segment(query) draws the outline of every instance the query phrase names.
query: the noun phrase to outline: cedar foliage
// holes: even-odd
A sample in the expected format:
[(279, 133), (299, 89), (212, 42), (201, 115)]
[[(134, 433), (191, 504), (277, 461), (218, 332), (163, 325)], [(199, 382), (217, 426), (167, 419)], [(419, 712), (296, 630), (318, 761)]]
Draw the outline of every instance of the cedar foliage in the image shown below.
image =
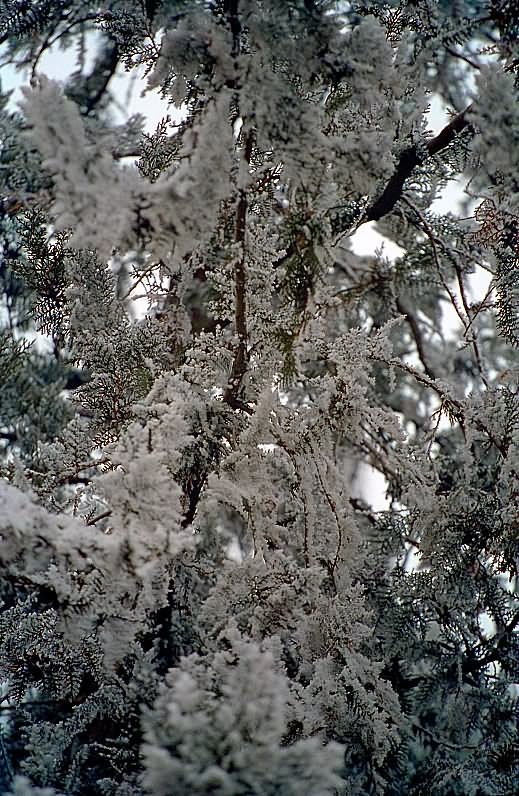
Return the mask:
[[(518, 374), (519, 60), (515, 1), (162, 0), (110, 2), (0, 2), (3, 60), (33, 70), (19, 111), (1, 98), (0, 313), (0, 791), (13, 796), (286, 795), (514, 796), (519, 776), (518, 700), (519, 422)], [(162, 98), (165, 114), (154, 132), (145, 131), (143, 117), (114, 122), (112, 77), (138, 68)], [(349, 239), (370, 221), (402, 252), (395, 258), (355, 255)], [(57, 45), (77, 48), (77, 70), (60, 86), (41, 74), (41, 56)], [(444, 212), (435, 202), (454, 178), (465, 187), (465, 210)], [(452, 114), (441, 131), (431, 132), (426, 111), (438, 95)], [(383, 475), (388, 505), (381, 511), (366, 484), (368, 466)], [(489, 287), (475, 298), (476, 279)]]

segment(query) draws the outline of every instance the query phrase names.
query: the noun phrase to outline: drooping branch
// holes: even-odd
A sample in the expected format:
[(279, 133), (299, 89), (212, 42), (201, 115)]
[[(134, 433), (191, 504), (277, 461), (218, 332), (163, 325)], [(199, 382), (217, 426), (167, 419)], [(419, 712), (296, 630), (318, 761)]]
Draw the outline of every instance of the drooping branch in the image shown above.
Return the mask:
[(435, 371), (430, 361), (426, 343), (423, 338), (422, 331), (417, 317), (402, 299), (397, 296), (395, 304), (398, 312), (405, 317), (413, 336), (419, 358), (423, 366), (425, 374), (434, 381), (437, 377)]

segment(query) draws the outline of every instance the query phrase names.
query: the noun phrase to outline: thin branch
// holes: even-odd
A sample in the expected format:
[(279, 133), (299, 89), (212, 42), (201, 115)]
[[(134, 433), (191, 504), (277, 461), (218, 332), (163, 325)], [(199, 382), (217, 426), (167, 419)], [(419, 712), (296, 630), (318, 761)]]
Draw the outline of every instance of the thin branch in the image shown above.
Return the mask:
[(94, 525), (101, 520), (111, 516), (112, 512), (112, 510), (108, 509), (86, 521), (86, 526), (90, 526)]
[(372, 442), (367, 438), (372, 436), (368, 429), (362, 428), (365, 435), (360, 443), (355, 443), (355, 447), (364, 453), (369, 454), (369, 465), (376, 470), (388, 480), (396, 484), (402, 483), (402, 475), (389, 462), (387, 456), (383, 457), (386, 451), (377, 449), (378, 442)]
[(457, 298), (455, 294), (451, 289), (443, 274), (437, 247), (437, 239), (427, 220), (421, 211), (410, 201), (405, 197), (401, 196), (401, 201), (405, 203), (417, 216), (421, 223), (423, 230), (430, 241), (434, 260), (436, 267), (442, 286), (448, 295), (452, 305), (457, 314), (465, 331), (468, 326), (468, 320), (464, 315)]
[(425, 372), (432, 380), (436, 379), (436, 375), (433, 368), (430, 363), (423, 338), (421, 329), (417, 319), (410, 309), (398, 296), (396, 299), (396, 305), (398, 312), (404, 316), (411, 330), (415, 343), (418, 355), (422, 363)]
[(466, 63), (471, 67), (479, 71), (481, 70), (481, 65), (464, 54), (456, 52), (452, 47), (446, 46), (446, 51), (455, 58), (463, 60)]
[[(433, 252), (433, 256), (442, 285), (448, 294), (452, 304), (464, 328), (464, 336), (473, 347), (475, 360), (483, 383), (488, 388), (488, 383), (484, 371), (478, 344), (475, 336), (472, 332), (468, 339), (468, 332), (472, 323), (472, 314), (466, 291), (462, 273), (458, 262), (443, 240), (435, 235), (423, 213), (410, 201), (402, 195), (401, 200), (416, 214), (420, 221), (423, 229), (430, 241)], [(457, 298), (450, 288), (442, 273), (437, 247), (438, 242), (444, 253), (453, 264), (458, 284), (463, 310), (459, 306)]]
[(494, 289), (494, 277), (490, 282), (486, 292), (483, 298), (477, 304), (474, 308), (474, 312), (469, 324), (469, 328), (475, 321), (480, 313), (485, 310), (491, 309), (493, 304), (489, 302), (490, 297)]
[(436, 744), (455, 751), (464, 750), (481, 749), (481, 744), (456, 744), (439, 738), (430, 730), (415, 722), (413, 722), (412, 727), (420, 732), (424, 733), (428, 737)]
[[(74, 482), (72, 479), (78, 478), (80, 473), (86, 470), (94, 469), (100, 466), (112, 464), (108, 458), (103, 458), (105, 459), (94, 460), (90, 462), (79, 463), (73, 471), (63, 476), (56, 481), (58, 485)], [(89, 483), (92, 479), (87, 477), (84, 482)], [(78, 481), (76, 482), (82, 482), (84, 480)]]
[[(84, 16), (73, 18), (71, 22), (60, 31), (56, 33), (56, 29), (59, 25), (59, 23), (64, 21), (66, 17), (62, 15), (56, 21), (56, 26), (47, 33), (34, 59), (31, 70), (31, 81), (37, 77), (36, 71), (43, 55), (76, 27), (90, 21), (95, 22), (99, 22), (99, 13), (86, 13)], [(4, 42), (7, 37), (3, 35), (0, 40), (0, 44)]]
[[(463, 279), (463, 275), (460, 267), (456, 261), (454, 265), (463, 306), (467, 317), (467, 324), (465, 327), (465, 337), (467, 338), (468, 333), (473, 321), (470, 304), (469, 304)], [(488, 389), (488, 382), (484, 370), (481, 356), (476, 336), (473, 330), (470, 331), (470, 341), (472, 345), (476, 362), (483, 383)]]
[(331, 563), (331, 573), (333, 577), (337, 567), (343, 543), (343, 527), (334, 501), (325, 485), (323, 477), (319, 467), (317, 456), (313, 446), (311, 446), (312, 455), (319, 483), (334, 518), (337, 529), (338, 536), (336, 549), (333, 561)]
[[(163, 262), (153, 260), (149, 266), (143, 270), (141, 274), (137, 278), (134, 283), (130, 285), (130, 286), (124, 295), (120, 299), (123, 303), (129, 299), (131, 293), (136, 289), (139, 284), (143, 283), (146, 278), (156, 270), (163, 266)], [(147, 293), (143, 294), (147, 296)]]
[[(452, 415), (456, 417), (462, 431), (465, 435), (465, 411), (462, 402), (455, 398), (446, 394), (443, 385), (431, 379), (426, 375), (422, 373), (412, 366), (399, 359), (395, 359), (387, 360), (387, 364), (403, 370), (415, 378), (416, 381), (434, 391), (442, 400), (446, 408), (449, 408)], [(484, 433), (505, 459), (508, 451), (507, 446), (496, 438), (494, 434), (482, 421), (478, 419), (474, 421), (474, 425), (478, 431)]]

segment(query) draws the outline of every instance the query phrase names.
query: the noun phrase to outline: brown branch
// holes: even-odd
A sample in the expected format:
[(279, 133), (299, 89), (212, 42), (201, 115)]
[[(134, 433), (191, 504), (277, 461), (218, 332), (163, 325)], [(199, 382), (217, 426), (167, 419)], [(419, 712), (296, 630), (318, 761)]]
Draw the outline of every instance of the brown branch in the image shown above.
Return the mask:
[(284, 253), (278, 259), (273, 262), (272, 267), (275, 268), (279, 268), (293, 256), (297, 251), (297, 247), (295, 243), (290, 243), (287, 247)]
[(112, 512), (112, 510), (108, 509), (86, 521), (86, 526), (90, 526), (94, 525), (101, 520), (111, 516)]
[[(423, 163), (429, 158), (437, 154), (447, 147), (463, 130), (470, 127), (468, 116), (473, 106), (469, 105), (464, 111), (459, 114), (422, 148), (416, 145), (407, 148), (401, 152), (397, 167), (380, 196), (365, 210), (364, 214), (358, 223), (357, 228), (365, 223), (379, 220), (391, 212), (402, 196), (405, 182), (411, 176), (414, 169)], [(280, 267), (298, 251), (295, 243), (290, 243), (286, 250), (273, 264), (274, 269)], [(338, 234), (343, 235), (348, 230), (344, 230)]]
[[(248, 359), (247, 342), (248, 338), (247, 325), (245, 246), (246, 226), (248, 203), (246, 188), (241, 187), (236, 212), (235, 237), (236, 243), (241, 244), (241, 255), (235, 260), (234, 269), (235, 293), (235, 329), (238, 341), (228, 384), (223, 397), (224, 401), (233, 408), (243, 409), (245, 403), (239, 400), (239, 392), (247, 369)], [(244, 158), (248, 166), (252, 157), (253, 139), (253, 133), (251, 132), (246, 136)]]
[(427, 142), (423, 151), (416, 145), (407, 148), (401, 153), (397, 167), (382, 193), (366, 211), (363, 218), (363, 223), (370, 221), (378, 221), (392, 210), (401, 197), (405, 181), (409, 178), (415, 168), (447, 147), (455, 138), (458, 134), (471, 125), (467, 117), (473, 105), (470, 105), (441, 130), (439, 134)]
[(89, 76), (85, 79), (82, 87), (87, 93), (87, 98), (82, 109), (83, 115), (88, 115), (97, 107), (103, 98), (110, 82), (115, 75), (119, 62), (119, 47), (115, 41), (110, 41), (96, 61)]
[(465, 129), (470, 127), (468, 116), (473, 108), (472, 104), (451, 120), (451, 122), (443, 128), (437, 136), (427, 142), (427, 151), (429, 156), (434, 156), (444, 149)]

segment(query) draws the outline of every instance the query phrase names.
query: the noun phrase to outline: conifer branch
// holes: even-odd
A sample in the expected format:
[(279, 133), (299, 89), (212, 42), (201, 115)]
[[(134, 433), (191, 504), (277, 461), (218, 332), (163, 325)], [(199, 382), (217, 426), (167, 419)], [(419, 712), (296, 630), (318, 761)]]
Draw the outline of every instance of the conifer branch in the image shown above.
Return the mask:
[[(77, 69), (64, 88), (43, 79), (24, 93), (22, 122), (2, 105), (1, 281), (7, 312), (0, 320), (0, 567), (0, 681), (5, 683), (0, 725), (0, 790), (91, 791), (94, 780), (120, 793), (167, 793), (173, 784), (179, 796), (208, 792), (222, 773), (229, 792), (254, 781), (256, 793), (342, 793), (355, 780), (371, 791), (386, 781), (407, 794), (426, 782), (436, 793), (453, 783), (460, 793), (473, 792), (475, 757), (478, 787), (486, 793), (515, 793), (517, 707), (510, 695), (516, 672), (519, 479), (512, 454), (519, 418), (515, 352), (496, 332), (488, 307), (492, 288), (511, 333), (517, 327), (518, 241), (510, 207), (519, 197), (515, 142), (519, 121), (510, 54), (515, 19), (506, 13), (486, 22), (462, 10), (450, 24), (448, 4), (420, 0), (421, 16), (382, 0), (377, 15), (365, 17), (365, 2), (270, 1), (268, 19), (243, 0), (183, 4), (178, 14), (157, 0), (115, 5), (105, 12), (80, 0), (42, 0), (27, 13), (27, 0), (0, 0), (11, 51), (20, 63), (35, 63), (51, 42), (78, 42)], [(418, 130), (427, 121), (420, 98), (437, 85), (444, 95), (460, 93), (448, 68), (487, 43), (490, 24), (494, 65), (478, 81), (478, 106), (486, 116), (473, 154), (461, 167), (485, 201), (476, 213), (477, 232), (466, 235), (467, 220), (439, 212), (418, 186), (451, 169), (473, 140), (466, 109), (434, 137), (386, 139), (397, 107)], [(129, 70), (139, 66), (166, 102), (163, 122), (139, 144), (140, 120), (117, 124), (109, 112), (117, 56)], [(395, 266), (405, 291), (391, 290), (392, 269), (338, 246), (362, 224), (392, 213), (403, 218), (391, 231), (405, 254)], [(466, 264), (477, 264), (482, 244), (494, 282), (481, 303), (472, 303)], [(461, 320), (444, 341), (438, 302), (451, 301)], [(19, 341), (41, 329), (52, 334), (52, 350), (32, 352)], [(403, 71), (394, 51), (408, 27), (414, 38)], [(174, 136), (165, 117), (171, 101), (184, 109)], [(90, 27), (98, 28), (102, 49), (88, 67)], [(296, 715), (285, 707), (293, 688), (305, 691)], [(139, 169), (118, 168), (117, 160), (141, 154)], [(135, 318), (120, 302), (142, 293)], [(421, 65), (435, 55), (439, 71), (434, 79)], [(395, 156), (382, 182), (377, 162)], [(77, 27), (90, 9), (95, 24)], [(87, 491), (69, 485), (91, 482)]]
[(519, 626), (519, 611), (516, 611), (511, 620), (503, 627), (490, 639), (491, 649), (487, 654), (480, 658), (475, 655), (470, 657), (464, 662), (463, 669), (464, 673), (475, 673), (484, 669), (492, 663), (500, 661), (502, 657), (502, 649), (512, 638)]
[(79, 91), (86, 94), (86, 98), (81, 100), (81, 111), (83, 115), (87, 115), (94, 111), (104, 97), (109, 84), (116, 72), (119, 62), (119, 49), (116, 42), (112, 41), (108, 41), (103, 50), (95, 62), (91, 71), (78, 86), (74, 86), (74, 91), (69, 91), (69, 95), (73, 100), (75, 95)]
[(393, 210), (395, 206), (402, 196), (404, 185), (407, 179), (411, 176), (414, 169), (423, 163), (429, 158), (444, 150), (462, 131), (470, 126), (468, 116), (472, 108), (472, 104), (453, 119), (435, 137), (428, 141), (422, 150), (417, 144), (407, 148), (401, 153), (397, 167), (382, 193), (365, 212), (361, 223), (379, 220)]
[(416, 722), (414, 722), (412, 726), (421, 733), (425, 734), (435, 745), (442, 746), (453, 751), (464, 750), (475, 750), (480, 748), (480, 744), (455, 744), (440, 738), (428, 729), (424, 727)]
[(194, 519), (203, 488), (207, 480), (208, 472), (206, 471), (198, 478), (193, 480), (186, 491), (188, 498), (188, 506), (181, 523), (181, 527), (185, 529), (191, 525)]
[[(410, 146), (401, 152), (397, 167), (380, 196), (369, 206), (356, 226), (358, 228), (365, 223), (379, 220), (390, 213), (402, 197), (405, 181), (410, 178), (415, 168), (423, 163), (430, 157), (436, 155), (447, 147), (464, 130), (470, 127), (468, 117), (473, 105), (469, 105), (466, 109), (449, 122), (436, 136), (427, 142), (423, 148), (417, 145)], [(273, 263), (274, 268), (280, 267), (298, 251), (295, 243), (291, 243), (287, 247), (284, 254)], [(339, 236), (348, 231), (343, 230)]]

